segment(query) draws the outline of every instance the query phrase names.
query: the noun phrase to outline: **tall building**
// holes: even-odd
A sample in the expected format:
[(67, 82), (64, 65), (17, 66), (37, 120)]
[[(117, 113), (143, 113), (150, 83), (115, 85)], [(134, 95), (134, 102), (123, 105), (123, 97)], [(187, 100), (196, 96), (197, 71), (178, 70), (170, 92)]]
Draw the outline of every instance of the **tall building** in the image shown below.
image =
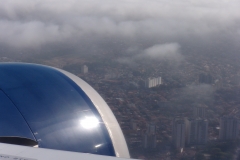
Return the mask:
[(238, 130), (239, 124), (238, 119), (232, 116), (225, 116), (220, 119), (220, 126), (219, 139), (224, 140), (233, 140), (238, 138), (239, 128)]
[(210, 74), (202, 73), (199, 75), (199, 83), (210, 84), (214, 83), (213, 82), (213, 79), (211, 75)]
[(135, 120), (131, 120), (131, 127), (133, 130), (137, 130), (137, 122)]
[(146, 88), (150, 88), (158, 86), (162, 84), (162, 80), (161, 77), (156, 77), (158, 78), (148, 78), (145, 82), (145, 86)]
[(156, 138), (156, 134), (150, 135), (146, 133), (146, 134), (143, 135), (143, 148), (148, 149), (146, 148), (151, 149), (156, 148), (157, 141)]
[(147, 134), (155, 134), (156, 132), (156, 127), (155, 123), (148, 123), (147, 126)]
[(88, 67), (85, 65), (84, 64), (81, 68), (81, 72), (84, 74), (88, 73)]
[(194, 117), (195, 118), (206, 118), (206, 107), (195, 107), (194, 110), (194, 115), (193, 113)]
[(217, 89), (222, 88), (223, 87), (223, 83), (222, 80), (217, 79), (217, 80), (214, 81), (214, 85), (213, 86)]
[(144, 149), (148, 148), (148, 135), (146, 134), (144, 134), (142, 138), (143, 138), (142, 143), (143, 148), (146, 148)]
[(145, 134), (143, 134), (143, 148), (156, 148), (157, 141), (156, 136), (156, 124), (152, 122), (147, 124), (147, 129)]
[(172, 134), (172, 139), (174, 147), (178, 149), (181, 149), (185, 147), (185, 123), (183, 119), (175, 118), (173, 119)]
[(185, 119), (186, 125), (186, 141), (187, 145), (199, 145), (206, 144), (208, 139), (208, 121), (205, 119), (198, 118), (196, 119), (187, 119), (187, 118)]

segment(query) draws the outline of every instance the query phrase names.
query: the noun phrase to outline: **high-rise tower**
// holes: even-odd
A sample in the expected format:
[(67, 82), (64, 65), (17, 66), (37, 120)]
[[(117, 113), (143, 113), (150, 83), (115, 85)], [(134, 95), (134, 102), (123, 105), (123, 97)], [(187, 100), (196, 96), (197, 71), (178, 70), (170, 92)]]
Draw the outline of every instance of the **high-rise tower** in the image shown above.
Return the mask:
[(239, 131), (238, 126), (239, 128), (238, 119), (232, 116), (225, 116), (220, 119), (220, 126), (219, 139), (224, 140), (232, 140), (237, 139)]
[(84, 74), (88, 73), (88, 67), (85, 65), (83, 65), (81, 69), (81, 72)]
[(206, 118), (206, 107), (195, 107), (194, 109), (194, 113), (192, 114), (194, 114), (194, 118)]
[(196, 119), (185, 119), (186, 125), (186, 143), (189, 145), (193, 144), (196, 145), (206, 144), (208, 139), (208, 121), (205, 119), (198, 118)]
[(174, 146), (178, 149), (184, 148), (185, 146), (185, 123), (183, 119), (178, 118), (174, 118), (173, 120), (172, 133), (172, 139)]

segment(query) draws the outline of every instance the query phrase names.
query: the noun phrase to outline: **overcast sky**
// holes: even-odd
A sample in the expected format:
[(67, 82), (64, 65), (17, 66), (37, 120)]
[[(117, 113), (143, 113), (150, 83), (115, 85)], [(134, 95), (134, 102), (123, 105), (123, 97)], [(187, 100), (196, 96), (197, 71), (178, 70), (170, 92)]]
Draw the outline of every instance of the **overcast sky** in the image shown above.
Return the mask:
[(239, 52), (240, 32), (240, 0), (234, 0), (151, 0), (86, 0), (23, 0), (19, 1), (13, 0), (4, 1), (0, 0), (0, 42), (1, 52), (16, 50), (23, 53), (30, 50), (39, 53), (56, 52), (56, 55), (61, 50), (67, 53), (72, 52), (76, 52), (88, 54), (100, 52), (114, 52), (119, 54), (123, 54), (123, 58), (132, 54), (138, 54), (138, 57), (145, 56), (153, 58), (165, 57), (170, 58), (172, 57), (181, 59), (182, 54), (185, 52), (200, 49), (199, 53), (204, 52), (214, 53), (225, 52), (234, 53)]

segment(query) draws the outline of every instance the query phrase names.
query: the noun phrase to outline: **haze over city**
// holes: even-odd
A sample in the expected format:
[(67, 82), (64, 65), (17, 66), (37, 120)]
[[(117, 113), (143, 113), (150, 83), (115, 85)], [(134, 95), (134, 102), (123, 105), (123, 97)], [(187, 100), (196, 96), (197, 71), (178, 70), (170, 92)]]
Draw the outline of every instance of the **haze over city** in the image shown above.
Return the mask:
[[(116, 1), (110, 0), (91, 0), (87, 1), (77, 0), (64, 1), (60, 0), (23, 0), (19, 1), (9, 0), (0, 2), (0, 62), (22, 62), (43, 64), (63, 69), (75, 74), (93, 86), (101, 95), (113, 111), (125, 135), (132, 158), (153, 159), (239, 159), (239, 143), (229, 146), (229, 141), (239, 139), (239, 133), (226, 140), (220, 126), (227, 118), (238, 121), (240, 117), (240, 103), (239, 99), (240, 83), (240, 10), (240, 1), (234, 0), (194, 0), (120, 0)], [(192, 142), (188, 140), (187, 128), (186, 133), (177, 133), (187, 137), (185, 141), (178, 145), (174, 142), (178, 136), (173, 134), (175, 125), (180, 124), (188, 125), (192, 121), (190, 120), (200, 118), (205, 125), (206, 131), (205, 141), (202, 145), (196, 141)], [(237, 132), (240, 126), (236, 125)]]

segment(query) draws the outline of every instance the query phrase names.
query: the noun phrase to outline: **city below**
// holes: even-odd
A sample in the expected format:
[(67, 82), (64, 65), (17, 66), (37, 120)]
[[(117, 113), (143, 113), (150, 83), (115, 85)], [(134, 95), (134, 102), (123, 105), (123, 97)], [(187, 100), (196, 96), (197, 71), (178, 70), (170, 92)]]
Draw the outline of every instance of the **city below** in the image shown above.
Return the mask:
[(117, 119), (123, 131), (130, 151), (131, 157), (136, 159), (163, 160), (207, 160), (236, 159), (240, 158), (239, 134), (240, 102), (239, 96), (240, 90), (240, 65), (235, 59), (227, 58), (223, 55), (217, 57), (213, 55), (195, 54), (184, 55), (185, 59), (177, 63), (171, 62), (166, 59), (159, 61), (150, 61), (138, 60), (138, 62), (124, 63), (114, 60), (113, 57), (102, 54), (89, 56), (76, 56), (72, 58), (65, 56), (51, 57), (50, 59), (21, 57), (18, 59), (14, 59), (7, 57), (0, 57), (0, 62), (23, 62), (36, 63), (48, 65), (66, 70), (78, 76), (87, 82), (96, 90), (97, 90), (110, 107)]

